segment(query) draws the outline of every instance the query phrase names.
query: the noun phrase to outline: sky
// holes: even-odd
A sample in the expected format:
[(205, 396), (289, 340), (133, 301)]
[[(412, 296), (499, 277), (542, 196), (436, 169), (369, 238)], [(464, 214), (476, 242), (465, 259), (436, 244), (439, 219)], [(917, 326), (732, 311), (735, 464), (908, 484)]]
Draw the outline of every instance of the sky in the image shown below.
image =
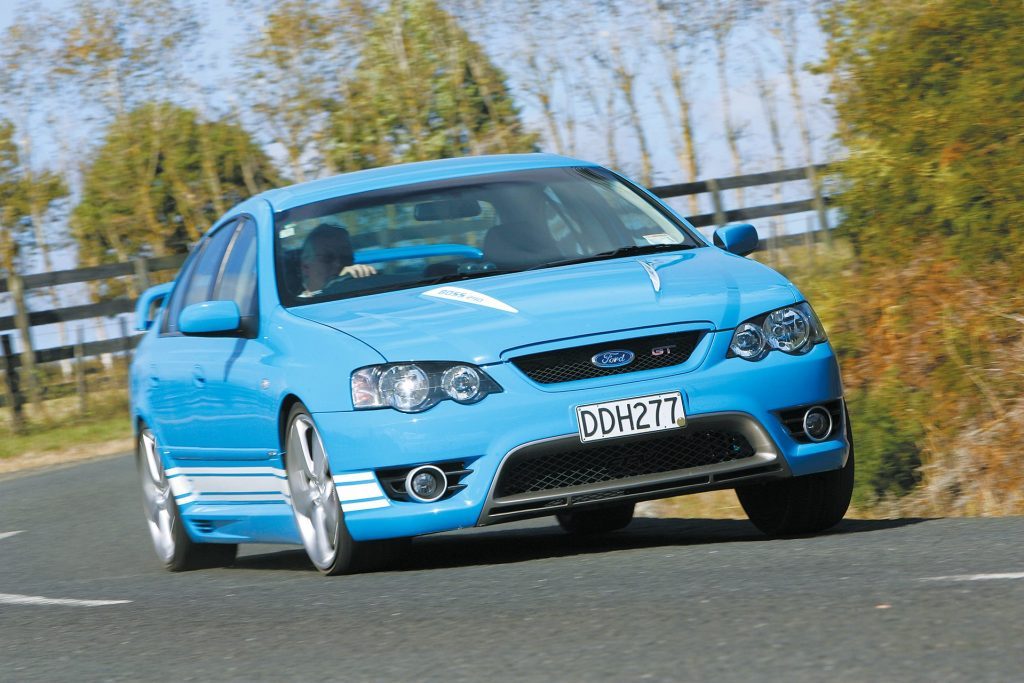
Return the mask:
[[(744, 133), (739, 145), (745, 149), (744, 173), (775, 170), (777, 166), (769, 140), (762, 103), (753, 84), (753, 71), (748, 65), (760, 58), (779, 95), (779, 111), (782, 122), (794, 120), (779, 60), (770, 56), (772, 42), (757, 23), (749, 22), (735, 31), (729, 54), (732, 75), (731, 92), (733, 118)], [(245, 47), (245, 40), (251, 33), (235, 5), (224, 0), (209, 3), (197, 2), (204, 31), (200, 49), (207, 68), (191, 75), (216, 99), (244, 97), (244, 93), (225, 91), (232, 78), (233, 56)], [(707, 54), (696, 64), (692, 79), (695, 125), (700, 135), (701, 178), (735, 175), (727, 149), (712, 55)], [(654, 164), (654, 185), (680, 182), (684, 179), (673, 152), (672, 133), (666, 128), (656, 94), (648, 84), (638, 94)], [(824, 103), (825, 79), (805, 76), (801, 84), (814, 136), (815, 162), (823, 162), (836, 155), (831, 142), (833, 127), (831, 112)], [(580, 124), (576, 157), (604, 163), (603, 131), (599, 125)], [(825, 41), (812, 16), (800, 20), (801, 62), (809, 62), (822, 58)], [(542, 115), (518, 89), (520, 77), (509, 64), (499, 63), (507, 72), (527, 127), (544, 134)], [(619, 155), (623, 172), (639, 176), (638, 144), (625, 126), (620, 133)], [(795, 126), (785, 126), (786, 167), (803, 165), (802, 152)], [(515, 50), (517, 36), (498, 27), (487, 27), (487, 32), (509, 42), (486, 46), (493, 55)], [(22, 0), (0, 0), (0, 32), (16, 19)], [(778, 219), (784, 232), (804, 231), (808, 224), (808, 215), (796, 215)], [(54, 328), (36, 328), (37, 346), (46, 347), (61, 343)], [(774, 202), (771, 188), (748, 190), (746, 205)], [(56, 255), (57, 268), (75, 268), (74, 248), (69, 245)], [(85, 292), (79, 287), (60, 291), (64, 306), (84, 302)], [(794, 183), (785, 185), (785, 200), (807, 198), (807, 189)], [(52, 159), (56, 147), (42, 134), (37, 159)], [(58, 10), (71, 4), (70, 0), (38, 0), (33, 4), (45, 10)], [(643, 70), (661, 68), (649, 58), (636, 64)], [(670, 202), (685, 215), (689, 209), (682, 199)], [(702, 200), (701, 211), (711, 211), (709, 197)], [(727, 208), (735, 208), (736, 197), (726, 196)], [(10, 304), (0, 296), (0, 316)], [(541, 147), (554, 152), (550, 145), (542, 136)], [(768, 222), (764, 219), (757, 224), (764, 231)], [(41, 263), (30, 266), (33, 271), (41, 270)], [(595, 41), (608, 40), (608, 35), (595, 37)], [(117, 324), (110, 323), (110, 334)]]

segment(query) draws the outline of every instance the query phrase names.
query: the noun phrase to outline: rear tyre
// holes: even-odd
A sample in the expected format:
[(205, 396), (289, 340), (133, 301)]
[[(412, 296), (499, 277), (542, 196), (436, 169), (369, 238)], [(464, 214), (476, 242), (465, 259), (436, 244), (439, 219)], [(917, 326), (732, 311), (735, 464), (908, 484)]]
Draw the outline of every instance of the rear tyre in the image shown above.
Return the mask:
[(848, 414), (846, 418), (848, 440), (850, 445), (846, 464), (841, 469), (778, 481), (736, 488), (737, 496), (750, 521), (761, 531), (770, 536), (781, 536), (817, 533), (835, 526), (846, 514), (852, 497), (855, 475), (855, 463), (853, 439)]
[(404, 546), (400, 540), (359, 542), (353, 540), (347, 529), (324, 446), (310, 414), (300, 402), (290, 410), (285, 439), (285, 463), (294, 516), (307, 554), (314, 565), (323, 574), (329, 576), (355, 573), (376, 568), (394, 559)]
[(147, 523), (157, 556), (166, 569), (174, 572), (231, 565), (237, 556), (237, 544), (196, 543), (188, 535), (164, 469), (155, 438), (151, 430), (144, 426), (140, 431), (136, 446), (136, 458), (142, 485), (144, 509)]
[(632, 521), (635, 507), (635, 503), (628, 503), (594, 509), (572, 510), (556, 514), (558, 522), (564, 531), (576, 535), (590, 535), (607, 533), (624, 528)]

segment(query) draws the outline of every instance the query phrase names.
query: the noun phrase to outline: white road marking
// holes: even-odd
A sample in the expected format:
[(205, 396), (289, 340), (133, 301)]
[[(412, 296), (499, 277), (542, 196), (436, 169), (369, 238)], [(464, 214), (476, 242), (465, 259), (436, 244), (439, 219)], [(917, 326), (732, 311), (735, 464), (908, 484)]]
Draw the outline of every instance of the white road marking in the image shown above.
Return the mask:
[[(132, 600), (87, 600), (60, 598), (48, 598), (41, 596), (34, 596), (15, 594), (0, 593), (0, 604), (19, 605), (47, 605), (70, 606), (80, 606), (91, 607), (130, 603)], [(0, 540), (25, 532), (22, 530), (7, 532), (0, 532)]]
[(59, 598), (48, 598), (40, 596), (33, 596), (14, 594), (0, 593), (0, 604), (23, 605), (44, 605), (77, 606), (91, 607), (130, 603), (132, 600), (86, 600)]
[(971, 574), (930, 577), (923, 577), (922, 580), (931, 581), (970, 581), (993, 580), (1001, 580), (1024, 579), (1024, 572), (1014, 572), (1012, 573)]

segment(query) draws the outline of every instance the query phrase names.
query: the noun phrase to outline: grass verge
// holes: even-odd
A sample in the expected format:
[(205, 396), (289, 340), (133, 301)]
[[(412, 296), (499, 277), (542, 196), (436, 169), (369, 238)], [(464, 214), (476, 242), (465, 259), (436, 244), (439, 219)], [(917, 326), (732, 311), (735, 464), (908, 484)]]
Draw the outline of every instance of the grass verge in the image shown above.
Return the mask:
[[(104, 447), (113, 442), (122, 443), (131, 439), (132, 430), (129, 418), (127, 397), (124, 392), (109, 392), (105, 394), (91, 394), (89, 398), (89, 409), (83, 414), (76, 410), (77, 398), (58, 399), (44, 403), (44, 414), (28, 417), (26, 427), (21, 433), (15, 433), (11, 428), (9, 419), (0, 426), (0, 460), (64, 452), (72, 449), (78, 452), (93, 450), (97, 447)], [(26, 406), (26, 416), (32, 412), (30, 406)]]

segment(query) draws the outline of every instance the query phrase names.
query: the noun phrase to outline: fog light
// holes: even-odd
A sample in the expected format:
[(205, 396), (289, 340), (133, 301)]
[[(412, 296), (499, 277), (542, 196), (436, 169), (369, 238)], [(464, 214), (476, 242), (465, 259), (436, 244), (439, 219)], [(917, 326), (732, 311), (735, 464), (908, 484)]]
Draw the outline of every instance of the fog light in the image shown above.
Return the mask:
[(803, 429), (806, 436), (811, 440), (815, 442), (819, 442), (824, 440), (830, 435), (833, 425), (830, 413), (824, 408), (820, 406), (816, 406), (807, 410), (803, 419)]
[(406, 477), (406, 490), (409, 496), (415, 501), (427, 503), (440, 499), (445, 493), (447, 489), (447, 479), (445, 473), (438, 467), (431, 465), (425, 465), (412, 469)]

